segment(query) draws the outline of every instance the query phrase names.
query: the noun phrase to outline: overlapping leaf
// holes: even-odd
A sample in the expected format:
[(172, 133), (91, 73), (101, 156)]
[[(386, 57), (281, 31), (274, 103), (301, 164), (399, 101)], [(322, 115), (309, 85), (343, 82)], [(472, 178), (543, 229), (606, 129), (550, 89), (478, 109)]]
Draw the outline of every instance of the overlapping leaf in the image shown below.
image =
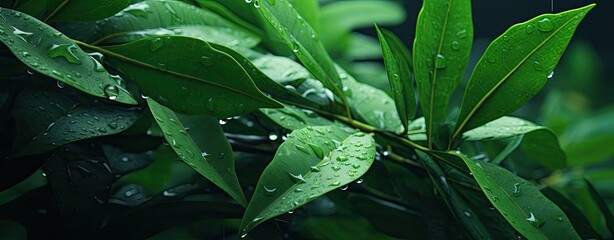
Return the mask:
[(357, 179), (368, 170), (375, 156), (375, 144), (372, 137), (363, 133), (355, 133), (351, 130), (337, 127), (327, 126), (323, 127), (307, 127), (294, 131), (279, 148), (273, 160), (262, 174), (250, 203), (243, 218), (240, 231), (244, 234), (259, 224), (266, 220), (296, 208), (326, 193), (351, 182)]
[(263, 107), (280, 107), (279, 103), (264, 95), (254, 84), (251, 78), (236, 60), (227, 54), (213, 48), (206, 42), (199, 39), (180, 36), (170, 36), (172, 37), (149, 38), (122, 45), (104, 47), (101, 51), (110, 57), (113, 63), (137, 83), (143, 93), (179, 113), (196, 114), (206, 114), (219, 118), (224, 118), (248, 113)]
[(67, 21), (93, 21), (105, 18), (113, 15), (126, 7), (130, 4), (131, 0), (107, 0), (103, 1), (75, 0), (24, 0), (20, 1), (17, 1), (16, 8), (17, 10), (26, 12), (35, 16), (40, 16), (42, 20)]
[(58, 31), (34, 18), (14, 10), (0, 8), (0, 39), (13, 53), (19, 60), (35, 71), (65, 83), (88, 94), (128, 104), (137, 104), (131, 93), (130, 93), (115, 81), (98, 61), (84, 52), (68, 38)]
[(241, 188), (235, 172), (235, 167), (233, 153), (221, 127), (216, 119), (205, 116), (189, 116), (176, 113), (153, 100), (148, 99), (147, 102), (154, 117), (164, 133), (164, 137), (180, 158), (202, 175), (221, 188), (231, 196), (240, 204), (246, 206), (247, 202)]

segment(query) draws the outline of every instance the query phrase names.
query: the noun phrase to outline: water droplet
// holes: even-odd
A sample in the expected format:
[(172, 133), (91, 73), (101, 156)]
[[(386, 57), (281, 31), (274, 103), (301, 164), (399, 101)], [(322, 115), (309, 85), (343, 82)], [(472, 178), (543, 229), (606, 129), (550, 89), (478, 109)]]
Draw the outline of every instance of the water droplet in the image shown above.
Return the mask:
[(312, 166), (310, 167), (311, 171), (316, 172), (320, 172), (321, 171), (319, 167), (317, 166)]
[(344, 155), (340, 155), (335, 159), (340, 162), (344, 162), (349, 160), (347, 156)]
[(551, 79), (554, 75), (554, 71), (553, 71), (546, 77), (549, 79)]
[(250, 4), (252, 1), (253, 0), (245, 0), (245, 3)]
[(356, 182), (356, 184), (360, 184), (364, 182), (364, 179), (363, 178), (359, 178)]
[(124, 9), (123, 12), (126, 12), (134, 16), (139, 17), (146, 17), (149, 9), (149, 5), (145, 3), (136, 3), (138, 4), (133, 4)]
[(14, 34), (19, 38), (25, 42), (29, 42), (26, 40), (28, 39), (34, 34), (30, 32), (26, 32), (14, 27), (13, 25), (13, 34)]
[[(150, 51), (154, 52), (155, 51), (156, 51), (165, 45), (163, 39), (159, 38), (154, 38), (154, 39), (150, 41)], [(165, 5), (169, 5), (167, 4), (169, 3), (165, 2), (164, 1)]]
[(289, 173), (289, 175), (294, 182), (297, 183), (304, 183), (308, 181), (302, 176), (302, 174), (295, 175), (291, 173)]
[(292, 50), (294, 53), (298, 53), (300, 49), (300, 47), (298, 43), (294, 42), (292, 45)]
[(471, 218), (472, 216), (471, 212), (467, 211), (464, 211), (463, 213), (466, 217)]
[(456, 51), (460, 50), (460, 43), (457, 41), (453, 41), (451, 44), (451, 48)]
[(338, 171), (342, 168), (340, 166), (336, 165), (335, 165), (331, 167), (334, 171)]
[(58, 81), (57, 81), (56, 85), (57, 83), (58, 88), (62, 89), (66, 87), (66, 84), (64, 82)]
[(106, 95), (109, 100), (116, 100), (119, 95), (119, 89), (117, 86), (110, 84), (109, 84), (105, 86), (103, 90), (105, 95)]
[(276, 193), (277, 188), (272, 188), (272, 187), (270, 188), (264, 185), (263, 184), (264, 194), (264, 195), (269, 196), (274, 195), (275, 191)]
[(219, 119), (218, 123), (221, 125), (225, 125), (227, 122), (227, 120), (225, 119)]
[(101, 63), (94, 58), (92, 57), (92, 58), (95, 68), (93, 69), (97, 72), (104, 72), (105, 70), (105, 69)]
[(537, 22), (537, 26), (538, 30), (542, 31), (543, 32), (549, 32), (553, 30), (554, 28), (554, 26), (552, 22), (547, 18), (543, 18)]
[(528, 34), (532, 34), (535, 30), (535, 26), (531, 24), (528, 24), (525, 29), (526, 33)]
[(310, 154), (310, 152), (308, 148), (302, 145), (297, 144), (296, 143), (295, 148), (298, 150), (306, 154)]
[(348, 185), (343, 185), (345, 186), (341, 186), (340, 188), (343, 192), (344, 191), (348, 189)]
[(207, 102), (206, 105), (206, 107), (208, 111), (213, 112), (215, 109), (215, 102), (213, 97), (210, 97)]
[(268, 138), (270, 139), (268, 140), (274, 141), (278, 139), (278, 135), (275, 133), (269, 133)]
[(211, 67), (214, 63), (214, 58), (209, 56), (203, 56), (200, 58), (200, 62), (203, 66), (207, 67)]
[(124, 192), (124, 196), (127, 197), (131, 197), (139, 193), (139, 190), (135, 188), (131, 188), (133, 189), (130, 189)]
[(438, 69), (444, 69), (446, 66), (446, 61), (445, 57), (441, 54), (437, 54), (435, 61), (435, 68)]
[(520, 183), (515, 183), (514, 185), (513, 196), (518, 196), (522, 195), (522, 193), (520, 187)]
[(362, 160), (362, 161), (367, 160), (367, 157), (363, 155), (360, 155), (356, 157), (357, 159)]
[(70, 63), (79, 65), (82, 63), (81, 62), (77, 57), (73, 51), (78, 48), (73, 44), (53, 44), (50, 48), (47, 53), (47, 56), (51, 58), (63, 57), (64, 58)]
[(467, 30), (465, 29), (461, 30), (456, 33), (456, 35), (459, 39), (463, 39), (467, 38), (468, 34)]
[(59, 77), (63, 77), (63, 74), (60, 72), (56, 70), (52, 70), (51, 74), (52, 73), (54, 75), (58, 76)]
[(205, 158), (208, 156), (209, 156), (211, 155), (206, 152), (202, 152), (201, 155), (204, 159)]
[(536, 217), (532, 212), (530, 212), (530, 216), (526, 219), (530, 224), (536, 228), (540, 228), (544, 223), (544, 222), (537, 218)]
[(358, 169), (362, 166), (360, 164), (356, 163), (352, 164), (352, 166), (354, 169)]
[(260, 3), (259, 0), (255, 0), (254, 2), (254, 6), (255, 8), (259, 8), (260, 7)]
[(317, 145), (311, 143), (307, 143), (307, 144), (313, 151), (318, 158), (322, 159), (323, 157), (323, 151), (321, 147)]
[(543, 69), (543, 67), (540, 62), (536, 61), (534, 61), (533, 65), (534, 69), (538, 71), (542, 71)]
[(340, 181), (336, 181), (332, 183), (331, 182), (330, 186), (340, 186)]

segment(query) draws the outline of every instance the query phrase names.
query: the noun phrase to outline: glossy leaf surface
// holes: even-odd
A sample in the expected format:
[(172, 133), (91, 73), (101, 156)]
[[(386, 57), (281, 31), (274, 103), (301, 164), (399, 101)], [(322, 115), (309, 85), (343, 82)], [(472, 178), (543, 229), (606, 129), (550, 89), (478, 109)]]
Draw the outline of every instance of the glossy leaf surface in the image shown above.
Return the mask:
[(24, 91), (17, 97), (13, 113), (16, 119), (18, 132), (14, 147), (14, 156), (31, 155), (48, 151), (59, 147), (65, 144), (85, 139), (116, 134), (126, 129), (136, 121), (139, 115), (138, 111), (129, 111), (100, 103), (96, 104), (86, 104), (78, 102), (61, 92), (53, 91)]
[(176, 113), (153, 100), (149, 99), (147, 101), (151, 111), (156, 121), (164, 132), (164, 136), (167, 142), (182, 160), (195, 170), (225, 191), (237, 201), (241, 205), (247, 205), (247, 201), (241, 189), (235, 170), (235, 164), (232, 150), (224, 135), (224, 133), (217, 120), (213, 118), (205, 116), (189, 116)]
[(405, 46), (403, 46), (401, 41), (391, 32), (385, 30), (381, 30), (376, 26), (378, 35), (380, 42), (390, 84), (395, 102), (396, 108), (402, 124), (407, 132), (409, 121), (416, 115), (417, 106), (410, 67), (410, 60), (411, 56)]
[[(213, 48), (206, 42), (198, 39), (180, 36), (172, 37), (150, 38), (122, 45), (104, 47), (103, 52), (111, 57), (113, 62), (131, 78), (135, 80), (144, 94), (153, 98), (177, 112), (189, 114), (205, 114), (219, 118), (223, 118), (240, 115), (254, 111), (262, 107), (279, 107), (279, 103), (267, 97), (257, 89), (250, 77), (237, 61), (227, 54)], [(150, 53), (144, 56), (142, 52)]]
[(342, 91), (343, 85), (335, 66), (323, 45), (318, 38), (318, 34), (313, 29), (299, 14), (287, 0), (277, 0), (275, 1), (256, 1), (260, 4), (257, 8), (262, 15), (273, 27), (307, 69), (328, 89), (332, 91), (334, 95), (340, 98), (344, 104), (346, 103), (345, 96)]
[[(76, 35), (80, 40), (98, 44), (123, 43), (153, 36), (167, 36), (172, 35), (187, 36), (222, 44), (233, 47), (244, 47), (249, 48), (257, 45), (260, 41), (259, 37), (214, 13), (209, 10), (200, 8), (178, 1), (169, 1), (151, 0), (133, 4), (110, 18), (94, 23), (84, 23), (69, 25), (66, 30)], [(93, 33), (84, 33), (78, 29), (93, 28)]]
[(561, 149), (556, 136), (551, 130), (545, 127), (536, 125), (528, 121), (518, 118), (505, 116), (490, 122), (482, 126), (466, 132), (462, 136), (467, 141), (485, 141), (498, 140), (518, 136), (522, 137), (520, 144), (516, 145), (529, 157), (533, 160), (538, 162), (552, 169), (558, 169), (566, 166), (566, 157), (565, 152)]
[[(414, 42), (413, 53), (414, 72), (416, 80), (422, 112), (426, 120), (426, 129), (430, 148), (434, 141), (441, 149), (448, 139), (441, 139), (447, 137), (439, 135), (441, 125), (446, 121), (447, 115), (448, 103), (468, 63), (473, 37), (473, 26), (470, 0), (432, 0), (424, 2), (416, 23), (416, 38)], [(448, 134), (443, 131), (443, 135)]]
[(32, 17), (13, 10), (0, 8), (0, 39), (13, 53), (19, 60), (35, 71), (65, 83), (88, 94), (128, 104), (137, 104), (131, 93), (115, 82), (101, 64), (95, 59), (87, 54), (60, 32)]
[(514, 25), (491, 43), (475, 67), (466, 89), (460, 112), (457, 121), (457, 126), (453, 138), (457, 137), (463, 132), (474, 128), (512, 112), (524, 104), (540, 90), (546, 83), (548, 75), (553, 71), (579, 23), (589, 10), (593, 8), (593, 4), (584, 7), (556, 14), (545, 14), (532, 19), (526, 22)]
[(242, 233), (249, 231), (261, 222), (299, 207), (308, 202), (326, 193), (351, 182), (357, 179), (369, 169), (375, 157), (375, 144), (372, 137), (363, 133), (354, 133), (349, 129), (326, 127), (308, 127), (297, 130), (290, 134), (287, 139), (279, 148), (273, 160), (264, 171), (257, 185), (255, 192), (243, 218), (241, 229)]
[(461, 155), (448, 155), (447, 158), (461, 158), (468, 166), (484, 193), (488, 198), (490, 202), (508, 221), (516, 230), (529, 239), (580, 239), (564, 212), (555, 204), (548, 199), (530, 182), (515, 175), (507, 170), (492, 164), (481, 161), (477, 161)]
[(302, 110), (296, 107), (291, 106), (287, 106), (282, 109), (261, 109), (260, 111), (264, 114), (270, 119), (282, 127), (289, 130), (295, 130), (303, 128), (309, 126), (329, 126), (335, 124), (329, 120), (319, 116), (311, 111), (306, 110)]

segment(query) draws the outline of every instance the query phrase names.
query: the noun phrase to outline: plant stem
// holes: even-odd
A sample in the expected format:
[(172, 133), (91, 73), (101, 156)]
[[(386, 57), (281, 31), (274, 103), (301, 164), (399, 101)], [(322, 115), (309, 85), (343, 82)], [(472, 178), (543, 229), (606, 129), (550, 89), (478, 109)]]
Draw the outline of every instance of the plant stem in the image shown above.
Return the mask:
[(42, 21), (45, 22), (46, 22), (52, 17), (67, 4), (70, 0), (66, 0), (64, 1), (52, 12)]

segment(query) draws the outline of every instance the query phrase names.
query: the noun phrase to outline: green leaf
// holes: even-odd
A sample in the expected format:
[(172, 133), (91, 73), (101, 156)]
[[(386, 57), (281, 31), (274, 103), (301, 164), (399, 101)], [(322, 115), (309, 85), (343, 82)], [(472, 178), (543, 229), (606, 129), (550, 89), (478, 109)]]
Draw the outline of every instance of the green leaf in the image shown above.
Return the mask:
[(599, 208), (605, 219), (605, 222), (607, 227), (611, 234), (614, 234), (614, 216), (607, 203), (595, 188), (591, 182), (586, 177), (585, 180), (588, 189), (592, 198), (595, 202)]
[(297, 80), (301, 80), (309, 78), (311, 76), (309, 72), (301, 65), (289, 59), (289, 58), (272, 55), (265, 55), (253, 60), (253, 65), (259, 69), (270, 78), (281, 84), (288, 84), (293, 82)]
[(385, 30), (381, 31), (377, 25), (375, 25), (379, 37), (385, 64), (397, 111), (405, 131), (407, 131), (409, 121), (415, 117), (417, 106), (410, 66), (410, 57), (409, 50), (403, 46), (401, 41), (391, 32)]
[(551, 130), (545, 127), (536, 125), (526, 120), (518, 118), (505, 116), (479, 127), (463, 133), (463, 139), (467, 141), (488, 141), (504, 139), (516, 136), (522, 136), (522, 140), (518, 147), (530, 158), (552, 169), (559, 169), (566, 166), (566, 157), (565, 152), (561, 149), (556, 136)]
[(237, 61), (227, 54), (213, 48), (206, 42), (198, 39), (180, 36), (172, 37), (148, 38), (127, 44), (100, 48), (94, 47), (110, 57), (112, 62), (138, 84), (141, 91), (177, 112), (191, 114), (205, 114), (219, 118), (224, 118), (251, 112), (263, 107), (280, 107), (279, 103), (272, 99), (267, 97), (257, 89), (250, 77)]
[(292, 106), (285, 106), (285, 108), (279, 109), (269, 109), (267, 108), (259, 110), (270, 119), (282, 127), (289, 130), (297, 130), (303, 128), (307, 126), (329, 126), (335, 124), (327, 119), (323, 118), (312, 112), (308, 110), (302, 110), (296, 107)]
[(565, 150), (569, 157), (569, 164), (575, 166), (588, 165), (598, 163), (602, 161), (611, 159), (614, 154), (614, 148), (611, 147), (611, 144), (614, 140), (614, 122), (611, 120), (614, 119), (614, 107), (607, 107), (601, 110), (570, 125), (561, 137), (561, 144)]
[[(352, 32), (350, 36), (348, 44), (348, 48), (345, 52), (343, 58), (352, 61), (367, 60), (378, 59), (382, 57), (382, 54), (380, 44), (377, 39), (367, 35), (355, 32)], [(359, 67), (354, 65), (349, 67)], [(377, 63), (378, 67), (381, 64)]]
[(93, 21), (105, 18), (113, 15), (126, 7), (130, 4), (131, 0), (108, 0), (102, 1), (80, 0), (54, 0), (48, 2), (52, 3), (56, 3), (55, 7), (49, 15), (52, 15), (51, 19), (57, 21)]
[(548, 76), (554, 69), (580, 21), (595, 4), (557, 14), (544, 14), (526, 22), (515, 25), (491, 43), (484, 54), (478, 62), (467, 85), (457, 123), (452, 139), (456, 138), (463, 132), (474, 128), (512, 112), (523, 105), (545, 85)]
[(330, 51), (335, 52), (344, 50), (351, 51), (350, 47), (351, 35), (352, 30), (357, 28), (370, 27), (374, 22), (382, 25), (401, 24), (405, 19), (405, 12), (403, 8), (400, 4), (390, 1), (335, 1), (322, 6), (321, 11), (321, 22), (330, 24), (322, 24), (321, 37), (324, 44)]
[(325, 87), (333, 92), (333, 94), (340, 98), (343, 103), (346, 107), (346, 111), (349, 116), (349, 111), (346, 98), (342, 91), (343, 84), (334, 63), (319, 40), (318, 35), (306, 21), (298, 13), (287, 0), (278, 0), (274, 1), (256, 1), (260, 4), (257, 8), (264, 18), (271, 24), (281, 37), (292, 50), (296, 56), (303, 64)]
[(130, 92), (117, 84), (99, 62), (89, 56), (64, 35), (46, 24), (32, 17), (13, 10), (0, 8), (0, 39), (13, 53), (17, 58), (33, 70), (67, 84), (77, 89), (89, 94), (127, 104), (137, 104)]
[(320, 196), (355, 180), (365, 173), (371, 165), (375, 156), (375, 144), (372, 137), (361, 132), (352, 134), (350, 129), (344, 129), (337, 127), (308, 127), (291, 132), (287, 140), (280, 146), (274, 158), (261, 175), (254, 194), (243, 218), (240, 230), (244, 234), (264, 221), (299, 207)]
[(116, 134), (128, 128), (138, 119), (139, 113), (135, 111), (130, 111), (101, 103), (84, 103), (78, 102), (64, 93), (55, 91), (24, 91), (16, 98), (13, 110), (17, 125), (17, 135), (15, 141), (13, 155), (18, 156), (31, 155), (49, 151), (65, 144), (85, 139)]
[(189, 116), (176, 113), (153, 100), (147, 99), (148, 104), (153, 115), (156, 121), (164, 132), (164, 137), (180, 158), (199, 173), (226, 192), (241, 205), (246, 206), (247, 201), (242, 191), (236, 174), (233, 153), (221, 127), (216, 119), (205, 116)]
[(429, 146), (431, 149), (434, 141), (439, 148), (445, 148), (447, 133), (441, 129), (447, 118), (448, 103), (468, 63), (473, 37), (472, 13), (471, 12), (471, 0), (461, 0), (457, 1), (449, 0), (425, 0), (417, 20), (416, 29), (416, 38), (414, 42), (413, 53), (414, 72), (418, 89), (420, 103), (422, 107), (422, 112), (426, 120), (426, 127)]
[(130, 4), (131, 0), (107, 0), (103, 1), (73, 0), (18, 0), (16, 3), (15, 9), (29, 14), (45, 21), (51, 20), (58, 21), (93, 21), (105, 18), (113, 15), (126, 7)]
[(524, 236), (529, 239), (580, 239), (564, 212), (555, 204), (543, 195), (532, 183), (513, 174), (507, 170), (487, 162), (473, 160), (463, 155), (449, 154), (445, 157), (454, 158), (460, 158), (466, 163), (474, 177), (489, 200), (513, 227)]
[[(176, 35), (192, 37), (233, 47), (239, 47), (252, 48), (260, 42), (259, 37), (214, 13), (206, 9), (197, 8), (189, 4), (178, 1), (167, 1), (151, 0), (133, 4), (114, 16), (95, 23), (85, 23), (69, 25), (64, 28), (82, 41), (91, 42), (95, 45), (101, 43), (108, 44), (129, 42), (147, 37)], [(83, 29), (95, 28), (93, 32), (83, 32)]]
[(344, 86), (345, 84), (344, 92), (352, 110), (356, 117), (373, 126), (388, 131), (399, 133), (403, 131), (403, 127), (393, 100), (386, 92), (366, 84), (358, 82), (351, 76), (342, 69), (338, 68), (339, 73), (343, 76)]
[(582, 211), (577, 207), (575, 203), (570, 200), (556, 190), (547, 186), (546, 188), (541, 189), (541, 192), (563, 210), (569, 218), (575, 229), (581, 237), (583, 239), (602, 239), (603, 237), (598, 234), (593, 228), (591, 224)]

